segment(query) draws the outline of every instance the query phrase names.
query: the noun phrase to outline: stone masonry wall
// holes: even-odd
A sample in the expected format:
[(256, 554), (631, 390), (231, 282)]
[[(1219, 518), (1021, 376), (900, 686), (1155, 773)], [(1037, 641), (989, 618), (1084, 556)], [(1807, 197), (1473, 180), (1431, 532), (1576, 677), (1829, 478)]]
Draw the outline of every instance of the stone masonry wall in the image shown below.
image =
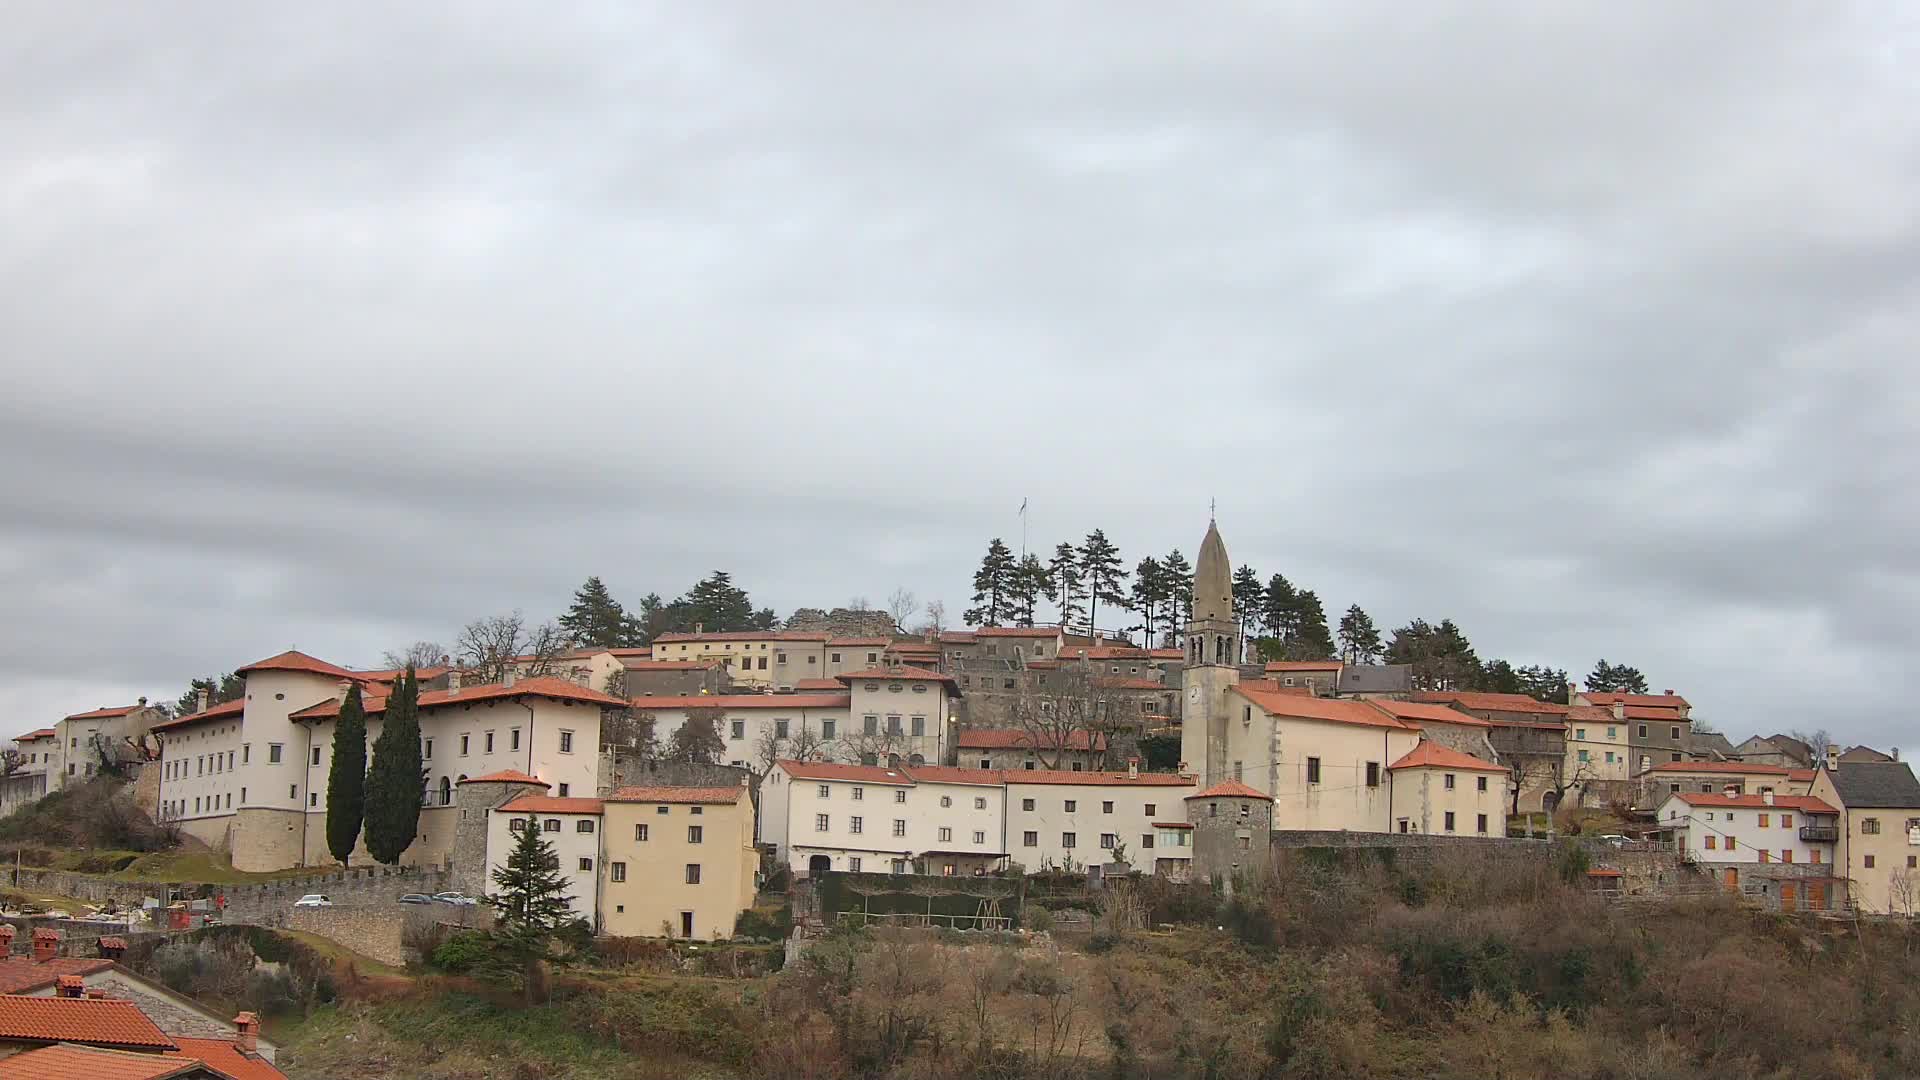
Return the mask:
[(296, 899), (315, 892), (329, 897), (337, 907), (395, 907), (399, 895), (412, 892), (430, 894), (451, 888), (448, 873), (437, 868), (375, 866), (254, 885), (221, 886), (216, 889), (228, 899), (223, 921), (273, 926), (287, 926)]
[(397, 904), (386, 909), (364, 908), (298, 909), (288, 911), (284, 925), (288, 928), (311, 933), (343, 945), (362, 955), (396, 966), (403, 966), (409, 961), (408, 951), (402, 944), (402, 932), (406, 922), (405, 913)]

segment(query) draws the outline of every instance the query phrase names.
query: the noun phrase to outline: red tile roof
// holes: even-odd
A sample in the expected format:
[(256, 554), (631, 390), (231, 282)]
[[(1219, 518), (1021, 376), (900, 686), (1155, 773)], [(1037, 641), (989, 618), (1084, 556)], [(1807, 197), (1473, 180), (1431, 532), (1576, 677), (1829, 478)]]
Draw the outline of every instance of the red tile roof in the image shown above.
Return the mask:
[(1707, 773), (1776, 776), (1785, 777), (1790, 775), (1790, 770), (1783, 767), (1758, 763), (1701, 761), (1697, 762), (1667, 762), (1656, 765), (1649, 771), (1667, 773)]
[(235, 1074), (196, 1057), (167, 1052), (157, 1053), (104, 1049), (72, 1044), (60, 1044), (43, 1047), (0, 1060), (0, 1080), (162, 1080), (204, 1073), (205, 1066), (213, 1068), (216, 1074), (238, 1080), (254, 1080), (254, 1076), (285, 1078), (277, 1069), (268, 1074)]
[(51, 728), (41, 728), (18, 737), (13, 741), (20, 742), (31, 741), (46, 738), (52, 738), (56, 736), (55, 730)]
[(697, 787), (641, 786), (621, 788), (606, 797), (605, 802), (618, 802), (722, 805), (739, 802), (747, 788), (743, 785), (735, 787)]
[(1812, 782), (1815, 778), (1816, 770), (1809, 768), (1804, 769), (1789, 769), (1788, 778), (1790, 782)]
[[(485, 684), (461, 688), (457, 691), (444, 690), (421, 692), (418, 707), (424, 709), (530, 696), (610, 707), (625, 707), (626, 701), (554, 676), (541, 676), (516, 681), (512, 686)], [(290, 714), (289, 720), (317, 720), (337, 717), (341, 703), (338, 699), (331, 699)], [(370, 716), (384, 713), (388, 697), (368, 695), (363, 700), (365, 711)]]
[(1271, 672), (1339, 671), (1344, 667), (1341, 661), (1325, 660), (1323, 661), (1285, 661), (1269, 662), (1265, 664), (1264, 671)]
[(978, 637), (1058, 638), (1061, 632), (1056, 628), (1030, 627), (982, 627), (972, 632)]
[[(968, 729), (959, 733), (957, 744), (959, 749), (1025, 749), (1037, 745), (1034, 736), (1023, 729)], [(1065, 741), (1064, 749), (1083, 752), (1106, 746), (1105, 735), (1078, 729), (1066, 733), (1062, 740), (1057, 733), (1044, 733), (1050, 741)]]
[(872, 680), (876, 681), (888, 679), (912, 681), (936, 681), (950, 684), (955, 681), (953, 677), (933, 670), (909, 666), (903, 666), (895, 668), (878, 667), (836, 676), (839, 681), (847, 683), (863, 680)]
[(671, 633), (659, 635), (654, 638), (655, 645), (666, 643), (689, 643), (715, 641), (722, 642), (745, 641), (753, 642), (766, 641), (792, 641), (825, 642), (831, 638), (827, 632), (762, 631), (740, 631), (733, 632)]
[(1629, 706), (1646, 706), (1668, 708), (1690, 707), (1684, 696), (1671, 694), (1651, 695), (1634, 694), (1614, 692), (1588, 692), (1581, 695), (1595, 705), (1609, 706), (1616, 701)]
[(837, 678), (809, 678), (797, 680), (794, 684), (794, 689), (801, 692), (814, 691), (830, 691), (837, 692), (845, 689)]
[(508, 812), (580, 814), (596, 815), (602, 812), (602, 800), (598, 798), (580, 797), (558, 797), (530, 794), (518, 796), (497, 809)]
[(457, 784), (502, 782), (537, 784), (543, 787), (552, 787), (548, 783), (538, 778), (525, 773), (513, 770), (505, 770), (458, 781)]
[(1582, 721), (1590, 723), (1603, 723), (1616, 720), (1611, 710), (1605, 707), (1589, 705), (1572, 705), (1567, 707), (1566, 717), (1571, 721)]
[(906, 649), (921, 648), (938, 649), (935, 644), (913, 641), (896, 642), (889, 637), (866, 636), (868, 637), (833, 637), (828, 640), (828, 647), (857, 647)]
[(837, 694), (743, 694), (724, 695), (638, 696), (630, 699), (630, 705), (637, 710), (711, 708), (730, 710), (826, 708), (848, 708), (850, 703), (850, 694), (844, 691)]
[(1461, 709), (1536, 714), (1563, 717), (1567, 711), (1567, 706), (1543, 702), (1523, 694), (1513, 694), (1449, 690), (1416, 692), (1413, 696), (1414, 701), (1457, 705)]
[(1625, 719), (1677, 722), (1685, 720), (1676, 709), (1655, 707), (1627, 706), (1622, 709)]
[(181, 1049), (178, 1056), (196, 1059), (237, 1080), (286, 1080), (286, 1075), (260, 1056), (242, 1054), (232, 1040), (175, 1037)]
[[(405, 668), (354, 672), (354, 679), (364, 684), (368, 682), (382, 682), (391, 683), (405, 674)], [(424, 681), (446, 674), (452, 669), (442, 666), (416, 668), (416, 678)]]
[(1395, 718), (1361, 701), (1342, 699), (1328, 699), (1280, 693), (1261, 687), (1235, 684), (1229, 688), (1269, 713), (1282, 716), (1408, 731), (1418, 730), (1415, 726)]
[(1180, 648), (1156, 648), (1147, 651), (1153, 659), (1160, 659), (1183, 660), (1185, 656), (1184, 650)]
[(0, 994), (24, 994), (54, 986), (61, 975), (75, 975), (84, 976), (106, 970), (113, 966), (112, 961), (102, 958), (80, 958), (58, 957), (48, 961), (37, 961), (26, 955), (19, 955), (0, 960)]
[(911, 787), (912, 781), (903, 769), (824, 762), (803, 762), (781, 759), (776, 764), (795, 779), (864, 782)]
[(1425, 767), (1503, 773), (1509, 770), (1496, 764), (1443, 746), (1430, 740), (1424, 740), (1412, 750), (1390, 765), (1390, 769), (1420, 768)]
[(243, 715), (246, 702), (244, 698), (239, 698), (211, 706), (207, 710), (152, 725), (150, 731), (157, 731), (182, 727), (196, 723), (237, 717)]
[(1195, 783), (1194, 776), (1143, 772), (1134, 777), (1125, 772), (1078, 772), (1063, 770), (1035, 770), (1014, 769), (1002, 771), (1008, 784), (1041, 784), (1119, 786), (1188, 787)]
[(126, 716), (143, 707), (139, 705), (131, 705), (119, 707), (104, 707), (85, 712), (73, 714), (63, 718), (68, 721), (74, 721), (117, 718)]
[(1060, 649), (1059, 656), (1065, 659), (1109, 660), (1122, 659), (1148, 660), (1152, 658), (1152, 654), (1146, 649), (1132, 646), (1081, 646), (1068, 644)]
[(76, 1042), (90, 1045), (144, 1049), (176, 1049), (176, 1044), (130, 1001), (116, 999), (10, 996), (0, 996), (0, 1041)]
[(1838, 810), (1821, 800), (1810, 796), (1774, 795), (1770, 803), (1766, 801), (1766, 796), (1757, 793), (1732, 796), (1714, 793), (1695, 793), (1681, 792), (1670, 795), (1694, 806), (1736, 808), (1746, 808), (1766, 810), (1775, 808), (1822, 814), (1839, 814)]
[(938, 642), (942, 643), (965, 644), (974, 642), (977, 634), (973, 631), (942, 631), (937, 636)]
[(999, 787), (1002, 783), (1001, 770), (989, 769), (968, 769), (955, 767), (923, 765), (919, 766), (907, 766), (904, 770), (915, 783), (937, 783), (988, 786)]
[(361, 679), (367, 676), (326, 662), (296, 650), (290, 650), (235, 669), (235, 675), (244, 675), (252, 671), (261, 670), (300, 672), (350, 679)]
[(1249, 798), (1272, 802), (1271, 797), (1237, 780), (1225, 780), (1197, 793), (1186, 797), (1186, 801), (1203, 798)]
[(1489, 722), (1444, 705), (1420, 702), (1406, 702), (1388, 699), (1367, 699), (1368, 704), (1406, 722), (1417, 723), (1424, 721), (1487, 729), (1492, 729), (1493, 725)]

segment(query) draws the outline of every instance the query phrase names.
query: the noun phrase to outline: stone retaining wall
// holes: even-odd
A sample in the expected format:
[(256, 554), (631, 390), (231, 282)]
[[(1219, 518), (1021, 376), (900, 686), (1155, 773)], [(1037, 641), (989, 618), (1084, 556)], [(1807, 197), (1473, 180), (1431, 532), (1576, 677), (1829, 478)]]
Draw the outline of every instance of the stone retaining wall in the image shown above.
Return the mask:
[(360, 954), (396, 966), (406, 965), (409, 959), (408, 951), (402, 944), (402, 932), (406, 922), (405, 912), (396, 905), (390, 909), (362, 908), (319, 908), (295, 909), (286, 913), (283, 925), (287, 928), (314, 934), (347, 947)]
[(328, 896), (338, 908), (386, 908), (395, 906), (398, 896), (405, 893), (431, 894), (450, 888), (448, 873), (437, 868), (372, 866), (254, 885), (219, 886), (217, 891), (228, 899), (224, 921), (283, 926), (297, 899), (312, 892)]

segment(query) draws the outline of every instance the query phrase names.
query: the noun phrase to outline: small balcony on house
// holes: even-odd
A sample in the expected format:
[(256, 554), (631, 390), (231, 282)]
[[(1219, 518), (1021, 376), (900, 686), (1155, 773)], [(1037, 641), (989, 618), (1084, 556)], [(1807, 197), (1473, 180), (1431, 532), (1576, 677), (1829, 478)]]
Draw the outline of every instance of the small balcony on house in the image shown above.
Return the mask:
[(1799, 828), (1799, 837), (1801, 841), (1810, 843), (1835, 842), (1839, 839), (1839, 831), (1836, 825), (1808, 825)]

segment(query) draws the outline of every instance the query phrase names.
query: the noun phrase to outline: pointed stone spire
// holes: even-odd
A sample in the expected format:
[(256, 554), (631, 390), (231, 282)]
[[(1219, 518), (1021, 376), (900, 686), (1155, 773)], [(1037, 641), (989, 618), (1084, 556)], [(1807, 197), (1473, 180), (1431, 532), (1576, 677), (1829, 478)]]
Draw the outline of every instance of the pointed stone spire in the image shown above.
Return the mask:
[(1200, 548), (1193, 579), (1192, 621), (1217, 620), (1226, 623), (1233, 622), (1233, 610), (1230, 560), (1216, 524), (1211, 521)]

